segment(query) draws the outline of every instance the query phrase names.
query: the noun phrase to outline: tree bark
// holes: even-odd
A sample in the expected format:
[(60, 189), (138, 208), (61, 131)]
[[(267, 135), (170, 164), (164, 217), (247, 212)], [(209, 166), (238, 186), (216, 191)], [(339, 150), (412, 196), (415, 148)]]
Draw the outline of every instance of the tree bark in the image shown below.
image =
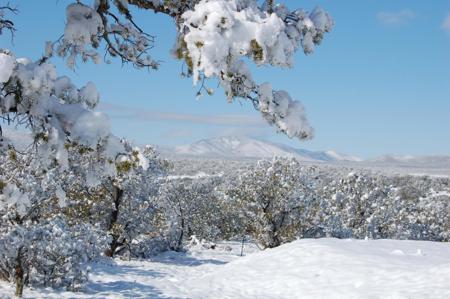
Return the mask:
[[(119, 211), (123, 196), (124, 191), (116, 186), (114, 186), (114, 209), (111, 214), (110, 222), (108, 226), (108, 231), (112, 231), (114, 227), (118, 220)], [(110, 248), (105, 251), (105, 255), (109, 257), (113, 257), (115, 252), (118, 247), (122, 245), (122, 243), (118, 242), (118, 240), (119, 236), (113, 233), (111, 233), (112, 239), (113, 237), (111, 244), (110, 243)]]
[(20, 247), (18, 251), (18, 254), (16, 259), (15, 276), (16, 284), (16, 288), (15, 295), (18, 297), (22, 297), (23, 293), (24, 281), (24, 273), (22, 263), (22, 256), (21, 258), (22, 252), (22, 247)]
[(174, 250), (178, 251), (181, 250), (183, 241), (185, 227), (184, 218), (182, 218), (181, 221), (181, 230), (180, 235), (178, 239), (176, 249)]

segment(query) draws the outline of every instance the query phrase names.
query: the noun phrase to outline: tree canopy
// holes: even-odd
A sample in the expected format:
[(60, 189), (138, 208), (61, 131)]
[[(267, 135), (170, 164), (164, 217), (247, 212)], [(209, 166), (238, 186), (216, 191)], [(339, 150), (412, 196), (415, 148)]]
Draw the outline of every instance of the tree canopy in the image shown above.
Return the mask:
[[(3, 50), (0, 56), (2, 92), (0, 96), (1, 115), (9, 120), (11, 115), (28, 125), (35, 136), (40, 136), (45, 132), (56, 131), (60, 139), (68, 136), (72, 139), (91, 146), (96, 145), (99, 140), (105, 140), (110, 126), (103, 115), (89, 111), (98, 103), (99, 97), (94, 84), (90, 82), (82, 88), (75, 87), (67, 77), (58, 77), (55, 68), (50, 62), (53, 55), (63, 57), (70, 68), (74, 68), (77, 61), (91, 61), (95, 63), (116, 58), (137, 68), (157, 69), (161, 63), (150, 55), (151, 49), (156, 46), (153, 34), (157, 34), (139, 26), (135, 15), (138, 10), (164, 14), (172, 18), (177, 29), (177, 37), (172, 51), (174, 58), (181, 60), (184, 66), (184, 75), (191, 77), (194, 83), (200, 85), (199, 93), (213, 93), (212, 89), (205, 87), (205, 79), (217, 79), (229, 102), (239, 99), (249, 100), (267, 122), (292, 138), (307, 139), (312, 138), (313, 130), (309, 124), (302, 104), (292, 99), (287, 92), (273, 89), (270, 83), (259, 83), (254, 81), (248, 65), (251, 61), (257, 65), (269, 65), (279, 67), (293, 67), (293, 55), (299, 50), (310, 55), (316, 46), (320, 44), (325, 34), (333, 28), (333, 19), (323, 10), (317, 7), (309, 13), (302, 9), (289, 10), (285, 5), (267, 1), (261, 4), (254, 0), (179, 0), (150, 1), (146, 0), (97, 0), (92, 3), (88, 1), (77, 1), (69, 4), (66, 9), (66, 21), (61, 37), (54, 42), (46, 42), (44, 57), (34, 62), (28, 59), (18, 59), (8, 50)], [(16, 11), (7, 6), (2, 9), (0, 28), (14, 32), (14, 25), (7, 13)], [(81, 123), (89, 123), (88, 127), (79, 127)], [(50, 144), (56, 138), (49, 137)]]

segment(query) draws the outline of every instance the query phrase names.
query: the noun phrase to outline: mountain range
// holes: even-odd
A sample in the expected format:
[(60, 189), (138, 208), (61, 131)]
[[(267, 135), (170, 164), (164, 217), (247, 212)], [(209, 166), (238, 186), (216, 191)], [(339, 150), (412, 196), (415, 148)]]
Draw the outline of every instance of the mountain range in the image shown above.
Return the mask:
[(229, 137), (219, 137), (208, 139), (204, 139), (188, 145), (177, 146), (173, 148), (163, 150), (167, 153), (179, 156), (199, 157), (210, 158), (241, 159), (252, 159), (271, 158), (275, 156), (292, 157), (302, 161), (313, 162), (324, 162), (347, 161), (356, 162), (362, 160), (357, 157), (340, 154), (333, 151), (311, 151), (292, 147), (285, 145), (247, 137), (227, 136)]
[[(271, 158), (275, 156), (292, 157), (304, 162), (338, 164), (353, 167), (367, 168), (392, 171), (411, 174), (428, 174), (450, 176), (450, 155), (446, 156), (431, 155), (429, 156), (414, 156), (384, 155), (376, 158), (368, 159), (363, 159), (353, 156), (342, 154), (331, 150), (325, 151), (311, 151), (249, 137), (227, 136), (229, 137), (217, 137), (198, 141), (191, 144), (172, 147), (157, 147), (161, 154), (169, 158), (198, 158), (239, 160), (246, 159), (258, 159)], [(19, 150), (25, 149), (32, 141), (32, 136), (26, 131), (18, 131), (7, 128), (3, 128), (3, 134), (1, 138), (11, 140)]]
[(358, 157), (342, 154), (331, 150), (323, 151), (312, 151), (300, 149), (285, 145), (248, 137), (227, 136), (200, 140), (191, 144), (167, 148), (159, 148), (163, 155), (169, 157), (195, 158), (227, 159), (231, 160), (271, 158), (275, 156), (292, 157), (304, 162), (317, 163), (338, 164), (351, 167), (360, 168), (367, 168), (377, 170), (408, 174), (426, 174), (450, 176), (450, 156), (440, 156), (436, 155), (424, 156), (417, 156), (385, 155), (370, 159), (362, 159)]

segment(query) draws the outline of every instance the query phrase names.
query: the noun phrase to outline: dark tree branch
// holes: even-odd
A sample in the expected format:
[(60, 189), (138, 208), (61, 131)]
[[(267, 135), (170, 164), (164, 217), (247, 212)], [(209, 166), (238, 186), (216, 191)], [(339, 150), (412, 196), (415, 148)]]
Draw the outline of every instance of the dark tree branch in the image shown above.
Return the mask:
[(8, 4), (5, 6), (0, 7), (0, 34), (2, 34), (4, 29), (9, 30), (10, 33), (12, 38), (14, 37), (14, 33), (16, 30), (14, 26), (14, 24), (11, 20), (7, 19), (4, 18), (4, 12), (7, 11), (11, 12), (11, 13), (15, 14), (19, 13), (17, 9), (12, 7)]

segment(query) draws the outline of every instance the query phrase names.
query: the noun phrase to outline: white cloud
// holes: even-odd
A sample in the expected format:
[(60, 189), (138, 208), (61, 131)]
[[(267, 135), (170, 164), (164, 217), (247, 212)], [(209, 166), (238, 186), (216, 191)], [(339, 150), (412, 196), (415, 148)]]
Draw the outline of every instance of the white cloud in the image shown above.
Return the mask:
[(193, 137), (193, 133), (191, 130), (183, 129), (172, 129), (162, 133), (160, 137), (162, 137), (172, 139), (178, 139), (189, 138)]
[(383, 11), (378, 13), (377, 16), (378, 20), (383, 24), (388, 25), (403, 25), (407, 24), (414, 19), (415, 19), (416, 15), (412, 10), (408, 9), (403, 9), (403, 10), (396, 12), (389, 12)]
[(450, 12), (444, 20), (442, 24), (442, 29), (443, 29), (449, 33), (450, 33)]
[(139, 120), (144, 121), (158, 121), (179, 122), (210, 125), (241, 126), (265, 126), (266, 124), (262, 118), (258, 115), (236, 115), (232, 114), (210, 115), (193, 114), (185, 113), (161, 112), (162, 111), (145, 110), (124, 106), (107, 103), (101, 103), (99, 109), (110, 114), (111, 118), (122, 118)]
[(272, 130), (268, 130), (266, 126), (253, 126), (247, 127), (230, 126), (220, 129), (218, 128), (211, 133), (209, 137), (228, 136), (240, 136), (244, 137), (263, 138), (267, 137), (274, 133), (274, 131)]

